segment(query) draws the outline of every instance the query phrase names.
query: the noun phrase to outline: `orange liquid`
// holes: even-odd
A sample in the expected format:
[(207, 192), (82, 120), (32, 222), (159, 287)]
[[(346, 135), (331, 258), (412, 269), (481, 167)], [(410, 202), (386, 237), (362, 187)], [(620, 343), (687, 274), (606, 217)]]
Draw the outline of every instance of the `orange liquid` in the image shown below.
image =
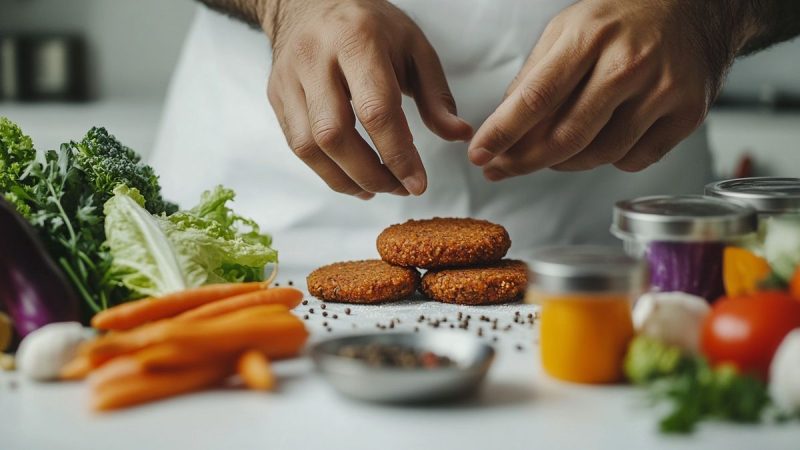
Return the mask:
[(634, 334), (631, 316), (631, 303), (627, 296), (610, 296), (598, 297), (574, 295), (572, 296), (543, 296), (540, 327), (540, 340), (542, 364), (546, 372), (551, 376), (566, 381), (595, 384), (619, 382), (623, 377), (623, 361), (628, 345)]

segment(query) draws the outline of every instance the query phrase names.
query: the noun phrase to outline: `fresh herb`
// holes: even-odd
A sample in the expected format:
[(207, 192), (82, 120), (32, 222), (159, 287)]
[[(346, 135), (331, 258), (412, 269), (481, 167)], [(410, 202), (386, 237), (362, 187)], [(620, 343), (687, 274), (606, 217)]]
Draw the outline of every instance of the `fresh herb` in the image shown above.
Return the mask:
[(639, 336), (631, 343), (625, 362), (625, 374), (635, 383), (648, 385), (655, 400), (669, 400), (672, 404), (672, 409), (660, 422), (660, 430), (669, 433), (691, 433), (700, 421), (712, 418), (739, 423), (759, 423), (770, 402), (766, 385), (756, 378), (741, 374), (732, 366), (727, 365), (711, 368), (703, 358), (684, 355), (679, 349), (664, 345), (650, 338)]

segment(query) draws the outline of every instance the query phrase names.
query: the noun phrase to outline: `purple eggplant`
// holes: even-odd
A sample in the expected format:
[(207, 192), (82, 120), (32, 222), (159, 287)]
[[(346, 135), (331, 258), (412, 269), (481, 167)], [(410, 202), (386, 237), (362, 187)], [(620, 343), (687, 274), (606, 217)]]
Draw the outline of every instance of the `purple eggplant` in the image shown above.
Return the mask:
[(0, 298), (13, 321), (18, 335), (22, 337), (51, 322), (80, 321), (80, 303), (74, 290), (56, 264), (50, 257), (33, 229), (22, 216), (17, 213), (13, 206), (0, 196)]

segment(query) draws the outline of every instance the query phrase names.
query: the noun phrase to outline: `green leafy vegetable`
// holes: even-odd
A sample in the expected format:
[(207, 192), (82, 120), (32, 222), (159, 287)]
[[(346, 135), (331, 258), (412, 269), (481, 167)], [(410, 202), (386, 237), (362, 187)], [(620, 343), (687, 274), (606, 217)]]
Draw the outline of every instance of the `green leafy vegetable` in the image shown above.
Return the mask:
[(170, 214), (178, 210), (177, 205), (164, 201), (161, 195), (157, 177), (151, 167), (140, 163), (142, 158), (131, 149), (125, 146), (103, 128), (93, 127), (80, 142), (71, 142), (69, 146), (75, 156), (77, 165), (82, 168), (87, 182), (91, 185), (91, 189), (97, 197), (100, 204), (104, 204), (113, 194), (114, 189), (121, 184), (137, 190), (143, 197), (145, 202), (144, 206), (147, 211), (156, 214), (164, 212)]
[(700, 421), (711, 418), (741, 423), (758, 423), (770, 402), (766, 386), (763, 382), (752, 377), (740, 374), (731, 366), (722, 366), (712, 369), (703, 358), (683, 355), (679, 349), (667, 346), (649, 338), (639, 336), (632, 341), (625, 362), (626, 375), (635, 382), (649, 385), (655, 400), (669, 400), (674, 407), (660, 422), (660, 427), (663, 432), (676, 433), (691, 433)]
[(40, 161), (30, 139), (18, 127), (7, 119), (0, 119), (0, 191), (36, 229), (54, 260), (60, 265), (91, 311), (99, 311), (115, 303), (129, 298), (132, 294), (115, 277), (112, 271), (111, 256), (105, 244), (103, 202), (113, 194), (113, 189), (119, 185), (143, 186), (145, 193), (145, 201), (160, 212), (176, 209), (161, 199), (159, 186), (149, 167), (140, 164), (139, 159), (131, 150), (124, 147), (103, 129), (92, 129), (80, 143), (63, 144), (58, 150), (46, 151)]
[(141, 295), (156, 296), (200, 285), (206, 280), (204, 272), (182, 249), (174, 246), (165, 233), (164, 228), (168, 228), (166, 218), (152, 215), (144, 208), (144, 198), (136, 189), (120, 186), (114, 190), (115, 195), (105, 204), (105, 231), (113, 259), (112, 265), (114, 273), (126, 287)]
[(624, 362), (624, 371), (629, 380), (637, 384), (644, 384), (666, 376), (675, 374), (689, 363), (689, 358), (685, 356), (679, 348), (671, 346), (667, 346), (656, 340), (645, 336), (637, 336), (630, 344)]
[(252, 221), (234, 214), (226, 204), (234, 198), (233, 191), (219, 187), (203, 194), (201, 202), (191, 210), (178, 212), (170, 216), (149, 214), (142, 206), (142, 199), (134, 188), (117, 187), (114, 196), (106, 204), (106, 233), (113, 260), (113, 269), (126, 287), (141, 295), (157, 296), (189, 287), (194, 287), (207, 283), (231, 281), (254, 281), (263, 279), (265, 265), (277, 260), (277, 253), (270, 247), (271, 237), (261, 234), (257, 225)]

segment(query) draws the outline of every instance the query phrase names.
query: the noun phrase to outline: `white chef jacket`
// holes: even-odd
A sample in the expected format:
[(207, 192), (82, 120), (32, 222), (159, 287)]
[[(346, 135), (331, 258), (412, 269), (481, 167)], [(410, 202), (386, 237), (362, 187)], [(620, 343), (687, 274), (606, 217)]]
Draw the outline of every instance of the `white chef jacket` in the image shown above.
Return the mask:
[[(705, 130), (701, 128), (657, 164), (638, 174), (625, 173), (609, 166), (585, 172), (565, 173), (547, 170), (495, 183), (484, 180), (481, 169), (470, 164), (466, 154), (467, 144), (445, 142), (425, 128), (411, 99), (404, 99), (403, 107), (428, 175), (428, 190), (420, 198), (379, 195), (367, 202), (333, 192), (290, 151), (265, 94), (271, 63), (270, 45), (264, 34), (218, 13), (199, 7), (170, 87), (161, 128), (151, 162), (159, 173), (166, 196), (189, 208), (204, 190), (220, 183), (237, 191), (236, 210), (257, 220), (274, 238), (282, 263), (304, 267), (338, 260), (376, 257), (375, 238), (383, 227), (410, 218), (441, 216), (464, 216), (484, 218), (506, 226), (513, 240), (510, 255), (523, 258), (535, 247), (549, 244), (615, 242), (608, 230), (613, 202), (624, 198), (660, 194), (701, 193), (703, 185), (709, 180), (711, 163)], [(504, 91), (526, 59), (549, 20), (569, 4), (570, 0), (397, 0), (396, 4), (419, 25), (439, 55), (461, 114), (476, 130), (501, 101)]]

